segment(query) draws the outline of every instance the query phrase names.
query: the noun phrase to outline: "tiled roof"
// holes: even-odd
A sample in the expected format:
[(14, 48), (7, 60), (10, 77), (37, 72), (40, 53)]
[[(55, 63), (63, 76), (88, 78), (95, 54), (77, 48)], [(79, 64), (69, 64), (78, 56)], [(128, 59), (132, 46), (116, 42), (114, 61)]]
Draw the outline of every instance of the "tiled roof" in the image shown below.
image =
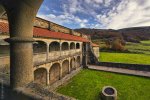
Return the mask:
[(9, 32), (8, 24), (6, 23), (0, 22), (0, 32)]
[(100, 46), (94, 43), (92, 43), (92, 46), (94, 47), (98, 47)]
[[(34, 37), (44, 37), (53, 38), (67, 40), (74, 41), (89, 42), (89, 40), (88, 40), (85, 38), (84, 38), (77, 36), (72, 35), (59, 32), (54, 32), (49, 30), (36, 27), (34, 27), (33, 32)], [(7, 23), (0, 22), (0, 32), (9, 32), (9, 27)]]

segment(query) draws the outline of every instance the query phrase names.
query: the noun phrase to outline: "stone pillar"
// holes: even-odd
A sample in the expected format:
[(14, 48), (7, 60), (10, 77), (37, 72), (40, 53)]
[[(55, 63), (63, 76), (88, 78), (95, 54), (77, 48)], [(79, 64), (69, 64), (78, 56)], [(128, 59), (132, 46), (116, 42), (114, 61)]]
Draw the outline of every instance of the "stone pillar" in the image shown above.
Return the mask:
[(71, 73), (70, 62), (71, 62), (71, 58), (69, 56), (69, 73)]
[(62, 56), (62, 43), (60, 39), (60, 56)]
[(47, 78), (46, 82), (47, 80), (47, 85), (49, 85), (50, 78), (50, 74), (48, 69), (47, 72)]
[(62, 61), (60, 64), (60, 80), (62, 77)]
[(48, 61), (49, 57), (49, 43), (47, 43), (47, 50), (46, 57), (46, 61)]
[(33, 51), (32, 42), (34, 41), (33, 38), (33, 24), (35, 17), (36, 14), (43, 0), (1, 0), (2, 6), (3, 4), (5, 8), (8, 16), (9, 26), (10, 39), (8, 39), (8, 40), (10, 44), (10, 84), (13, 89), (24, 86), (29, 83), (33, 81)]

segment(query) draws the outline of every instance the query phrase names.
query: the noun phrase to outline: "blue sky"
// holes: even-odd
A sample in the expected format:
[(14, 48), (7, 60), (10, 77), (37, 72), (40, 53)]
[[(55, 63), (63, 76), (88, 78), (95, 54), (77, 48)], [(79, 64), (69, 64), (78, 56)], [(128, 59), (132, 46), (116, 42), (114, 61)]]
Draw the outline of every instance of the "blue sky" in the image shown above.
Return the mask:
[(38, 12), (37, 16), (48, 20), (56, 23), (73, 29), (78, 28), (90, 28), (109, 29), (118, 29), (130, 27), (149, 26), (150, 26), (150, 0), (44, 0), (44, 1)]

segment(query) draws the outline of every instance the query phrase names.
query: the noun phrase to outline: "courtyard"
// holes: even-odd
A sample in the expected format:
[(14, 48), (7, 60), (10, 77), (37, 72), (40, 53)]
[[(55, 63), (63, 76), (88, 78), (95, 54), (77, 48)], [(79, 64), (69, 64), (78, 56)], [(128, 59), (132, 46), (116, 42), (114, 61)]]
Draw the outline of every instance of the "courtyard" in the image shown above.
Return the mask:
[(99, 100), (99, 95), (101, 90), (103, 86), (112, 86), (116, 88), (118, 92), (118, 100), (149, 100), (150, 98), (150, 90), (149, 83), (150, 85), (150, 80), (149, 78), (134, 76), (119, 74), (107, 72), (91, 70), (85, 69), (86, 70), (81, 70), (81, 72), (71, 79), (69, 82), (62, 86), (57, 89), (57, 93), (58, 92), (65, 95), (73, 97), (79, 100)]

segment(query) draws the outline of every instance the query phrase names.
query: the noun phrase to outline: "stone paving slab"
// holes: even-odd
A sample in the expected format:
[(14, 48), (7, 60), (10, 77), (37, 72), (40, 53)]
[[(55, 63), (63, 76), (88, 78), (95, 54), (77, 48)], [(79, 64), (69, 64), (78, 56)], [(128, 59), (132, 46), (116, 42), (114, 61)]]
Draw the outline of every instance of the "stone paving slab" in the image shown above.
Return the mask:
[(103, 66), (89, 65), (88, 68), (91, 69), (103, 71), (112, 72), (124, 74), (133, 75), (139, 76), (150, 77), (150, 72), (146, 71), (142, 71), (132, 70), (120, 68), (109, 67)]

